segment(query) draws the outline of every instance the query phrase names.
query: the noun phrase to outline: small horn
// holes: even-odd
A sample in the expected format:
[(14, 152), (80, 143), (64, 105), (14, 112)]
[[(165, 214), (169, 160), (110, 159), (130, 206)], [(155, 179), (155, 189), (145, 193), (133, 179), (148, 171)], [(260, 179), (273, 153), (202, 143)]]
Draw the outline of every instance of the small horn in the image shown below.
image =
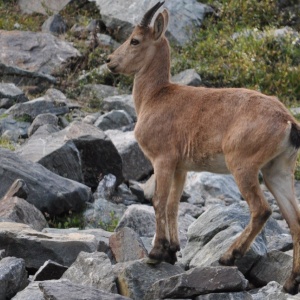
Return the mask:
[(161, 1), (163, 2), (159, 2), (154, 6), (146, 12), (141, 22), (140, 21), (140, 26), (144, 27), (148, 27), (154, 15), (159, 8), (163, 5), (165, 1)]

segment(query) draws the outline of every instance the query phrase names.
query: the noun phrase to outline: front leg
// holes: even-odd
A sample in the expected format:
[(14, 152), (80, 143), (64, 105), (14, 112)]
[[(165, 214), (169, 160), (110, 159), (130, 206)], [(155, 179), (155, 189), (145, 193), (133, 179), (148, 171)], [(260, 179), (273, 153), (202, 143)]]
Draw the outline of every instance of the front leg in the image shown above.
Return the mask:
[(170, 238), (168, 222), (167, 205), (170, 192), (174, 176), (175, 166), (173, 163), (165, 159), (163, 160), (154, 162), (154, 169), (156, 184), (155, 189), (155, 193), (152, 201), (154, 207), (156, 219), (156, 232), (154, 241), (154, 245), (153, 249), (149, 252), (149, 263), (158, 263), (164, 261), (171, 263), (175, 263), (174, 256), (170, 250)]

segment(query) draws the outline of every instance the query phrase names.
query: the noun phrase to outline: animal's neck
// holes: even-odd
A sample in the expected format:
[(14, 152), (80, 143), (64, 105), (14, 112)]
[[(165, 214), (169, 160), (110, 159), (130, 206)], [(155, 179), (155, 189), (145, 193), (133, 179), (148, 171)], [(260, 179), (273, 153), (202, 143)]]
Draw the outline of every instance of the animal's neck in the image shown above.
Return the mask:
[(170, 83), (170, 51), (168, 41), (165, 39), (161, 41), (162, 45), (158, 52), (148, 64), (136, 74), (134, 79), (133, 94), (137, 115), (139, 115), (142, 109), (143, 104), (147, 101), (151, 100), (152, 95), (160, 89)]

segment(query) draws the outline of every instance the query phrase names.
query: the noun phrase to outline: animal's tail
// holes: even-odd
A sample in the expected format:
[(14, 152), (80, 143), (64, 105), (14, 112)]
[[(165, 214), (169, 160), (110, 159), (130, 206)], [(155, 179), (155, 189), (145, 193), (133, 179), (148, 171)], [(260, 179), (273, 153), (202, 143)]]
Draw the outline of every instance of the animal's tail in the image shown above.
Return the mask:
[(292, 125), (290, 135), (290, 140), (292, 145), (297, 149), (299, 149), (300, 147), (300, 128), (296, 123), (292, 123)]

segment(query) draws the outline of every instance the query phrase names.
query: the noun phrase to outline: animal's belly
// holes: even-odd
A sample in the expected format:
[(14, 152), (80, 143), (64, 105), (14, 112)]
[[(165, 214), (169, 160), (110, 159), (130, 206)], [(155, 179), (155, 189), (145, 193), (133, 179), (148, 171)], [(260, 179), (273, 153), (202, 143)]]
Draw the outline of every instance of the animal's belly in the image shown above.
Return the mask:
[(215, 154), (217, 155), (213, 155), (205, 157), (197, 158), (192, 160), (188, 159), (184, 161), (181, 167), (187, 170), (188, 171), (205, 171), (214, 173), (218, 173), (225, 174), (230, 173), (230, 172), (227, 167), (225, 160), (225, 158), (223, 154)]

